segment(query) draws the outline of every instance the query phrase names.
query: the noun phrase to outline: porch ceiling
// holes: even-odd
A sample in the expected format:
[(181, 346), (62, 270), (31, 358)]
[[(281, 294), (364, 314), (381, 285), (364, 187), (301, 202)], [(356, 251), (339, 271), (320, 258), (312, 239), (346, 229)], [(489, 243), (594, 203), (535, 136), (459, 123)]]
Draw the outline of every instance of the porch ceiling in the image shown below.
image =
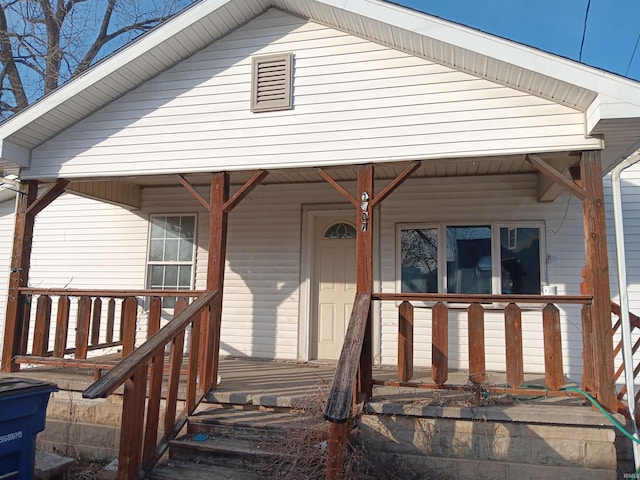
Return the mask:
[[(524, 154), (515, 156), (504, 156), (446, 159), (426, 160), (422, 162), (420, 167), (410, 176), (413, 178), (448, 177), (532, 173), (537, 172), (525, 159)], [(318, 172), (317, 168), (297, 168), (295, 169), (279, 169), (269, 170), (270, 174), (264, 179), (263, 184), (309, 183), (321, 183), (325, 181)], [(180, 185), (176, 175), (159, 175), (128, 177), (126, 181), (145, 187)], [(375, 180), (390, 180), (397, 177), (411, 162), (396, 162), (375, 164)], [(325, 167), (324, 169), (337, 182), (355, 181), (357, 174), (356, 166)], [(559, 167), (573, 165), (578, 158), (567, 155), (559, 156), (555, 154), (546, 156), (542, 155), (544, 159), (553, 163), (554, 167)], [(210, 173), (196, 173), (183, 175), (192, 185), (210, 185)], [(236, 171), (231, 173), (231, 183), (235, 185), (242, 185), (251, 178), (255, 171)]]

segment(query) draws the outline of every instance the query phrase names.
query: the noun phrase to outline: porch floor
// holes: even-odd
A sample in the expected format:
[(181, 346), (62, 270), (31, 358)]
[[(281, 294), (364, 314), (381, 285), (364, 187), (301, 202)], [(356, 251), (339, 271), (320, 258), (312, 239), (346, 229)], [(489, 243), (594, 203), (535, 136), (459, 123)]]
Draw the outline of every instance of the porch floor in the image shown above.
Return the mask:
[[(265, 361), (234, 358), (225, 358), (220, 361), (220, 384), (207, 397), (207, 402), (271, 408), (302, 407), (306, 402), (315, 401), (323, 403), (334, 375), (335, 365), (317, 362), (301, 363), (281, 361)], [(396, 408), (421, 407), (474, 407), (477, 402), (474, 393), (461, 391), (374, 385), (372, 404), (396, 404)], [(0, 377), (27, 377), (56, 384), (61, 390), (81, 392), (94, 381), (93, 370), (85, 369), (39, 366), (23, 369), (16, 373), (0, 373)], [(481, 404), (487, 406), (503, 406), (532, 405), (585, 407), (583, 397), (545, 397), (542, 390), (540, 396), (517, 396), (492, 393), (481, 398)], [(389, 367), (375, 367), (373, 374), (375, 380), (397, 380), (396, 370)], [(467, 385), (468, 372), (464, 371), (449, 372), (448, 385)], [(421, 383), (432, 383), (429, 369), (416, 369), (410, 382)], [(487, 372), (487, 385), (498, 386), (505, 384), (505, 374), (498, 372)], [(539, 374), (525, 375), (525, 383), (532, 386), (544, 384), (544, 376)], [(181, 384), (179, 396), (184, 398), (185, 384)], [(566, 386), (577, 386), (570, 382)]]

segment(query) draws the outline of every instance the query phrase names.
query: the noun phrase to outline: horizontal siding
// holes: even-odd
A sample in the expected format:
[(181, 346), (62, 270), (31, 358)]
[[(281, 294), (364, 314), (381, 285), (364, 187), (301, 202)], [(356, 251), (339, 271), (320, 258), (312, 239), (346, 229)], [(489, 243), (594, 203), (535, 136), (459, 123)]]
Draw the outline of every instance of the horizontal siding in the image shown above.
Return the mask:
[[(584, 138), (584, 115), (579, 111), (310, 22), (271, 10), (81, 121), (35, 150), (29, 175), (40, 176), (56, 174), (70, 178), (91, 175), (119, 175), (161, 172), (211, 171), (212, 165), (219, 169), (244, 169), (262, 166), (292, 166), (435, 157), (447, 157), (590, 148), (599, 145), (598, 140)], [(294, 110), (254, 114), (250, 112), (251, 56), (292, 51), (295, 56)]]
[[(505, 221), (544, 221), (546, 233), (547, 278), (542, 280), (558, 287), (558, 294), (578, 294), (584, 260), (581, 208), (578, 202), (563, 195), (552, 203), (537, 203), (537, 176), (527, 174), (496, 177), (474, 177), (416, 180), (409, 180), (381, 206), (381, 236), (380, 245), (381, 289), (386, 292), (396, 292), (396, 225), (400, 223), (436, 223), (441, 222), (469, 223)], [(563, 352), (567, 374), (577, 380), (581, 374), (581, 324), (578, 311), (574, 308), (562, 308)], [(526, 372), (544, 372), (544, 358), (540, 311), (523, 312), (523, 344)], [(501, 311), (486, 310), (485, 319), (486, 360), (488, 369), (500, 371), (505, 369), (504, 317)], [(468, 365), (468, 343), (466, 310), (451, 310), (449, 321), (449, 368), (467, 369)], [(381, 308), (381, 363), (394, 365), (397, 360), (397, 305), (393, 302), (383, 302)], [(430, 310), (419, 307), (416, 311), (415, 354), (415, 365), (431, 366), (431, 323)]]
[(15, 200), (7, 200), (0, 203), (0, 333), (0, 347), (2, 346), (4, 335), (8, 282), (11, 263), (13, 241), (15, 204)]

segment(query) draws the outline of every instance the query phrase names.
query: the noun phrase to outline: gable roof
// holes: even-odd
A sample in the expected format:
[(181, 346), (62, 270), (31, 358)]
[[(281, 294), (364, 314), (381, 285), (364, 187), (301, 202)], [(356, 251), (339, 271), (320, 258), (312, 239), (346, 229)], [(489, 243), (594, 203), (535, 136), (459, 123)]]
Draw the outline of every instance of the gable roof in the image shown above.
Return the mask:
[(640, 147), (640, 83), (526, 46), (381, 0), (202, 0), (145, 35), (119, 50), (87, 71), (0, 125), (0, 166), (28, 166), (31, 150), (75, 123), (141, 84), (234, 30), (272, 7), (382, 44), (585, 112), (588, 135), (605, 134), (607, 143), (603, 158), (605, 166), (617, 163)]

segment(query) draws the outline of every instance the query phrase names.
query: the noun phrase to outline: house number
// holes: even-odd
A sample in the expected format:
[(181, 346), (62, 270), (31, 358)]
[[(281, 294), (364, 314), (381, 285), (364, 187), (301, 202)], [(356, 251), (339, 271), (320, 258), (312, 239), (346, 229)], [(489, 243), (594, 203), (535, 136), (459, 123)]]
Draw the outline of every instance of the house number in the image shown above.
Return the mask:
[(367, 192), (363, 192), (361, 196), (362, 203), (361, 204), (361, 231), (366, 232), (368, 228), (368, 221), (369, 215), (368, 211), (369, 201), (369, 195)]

